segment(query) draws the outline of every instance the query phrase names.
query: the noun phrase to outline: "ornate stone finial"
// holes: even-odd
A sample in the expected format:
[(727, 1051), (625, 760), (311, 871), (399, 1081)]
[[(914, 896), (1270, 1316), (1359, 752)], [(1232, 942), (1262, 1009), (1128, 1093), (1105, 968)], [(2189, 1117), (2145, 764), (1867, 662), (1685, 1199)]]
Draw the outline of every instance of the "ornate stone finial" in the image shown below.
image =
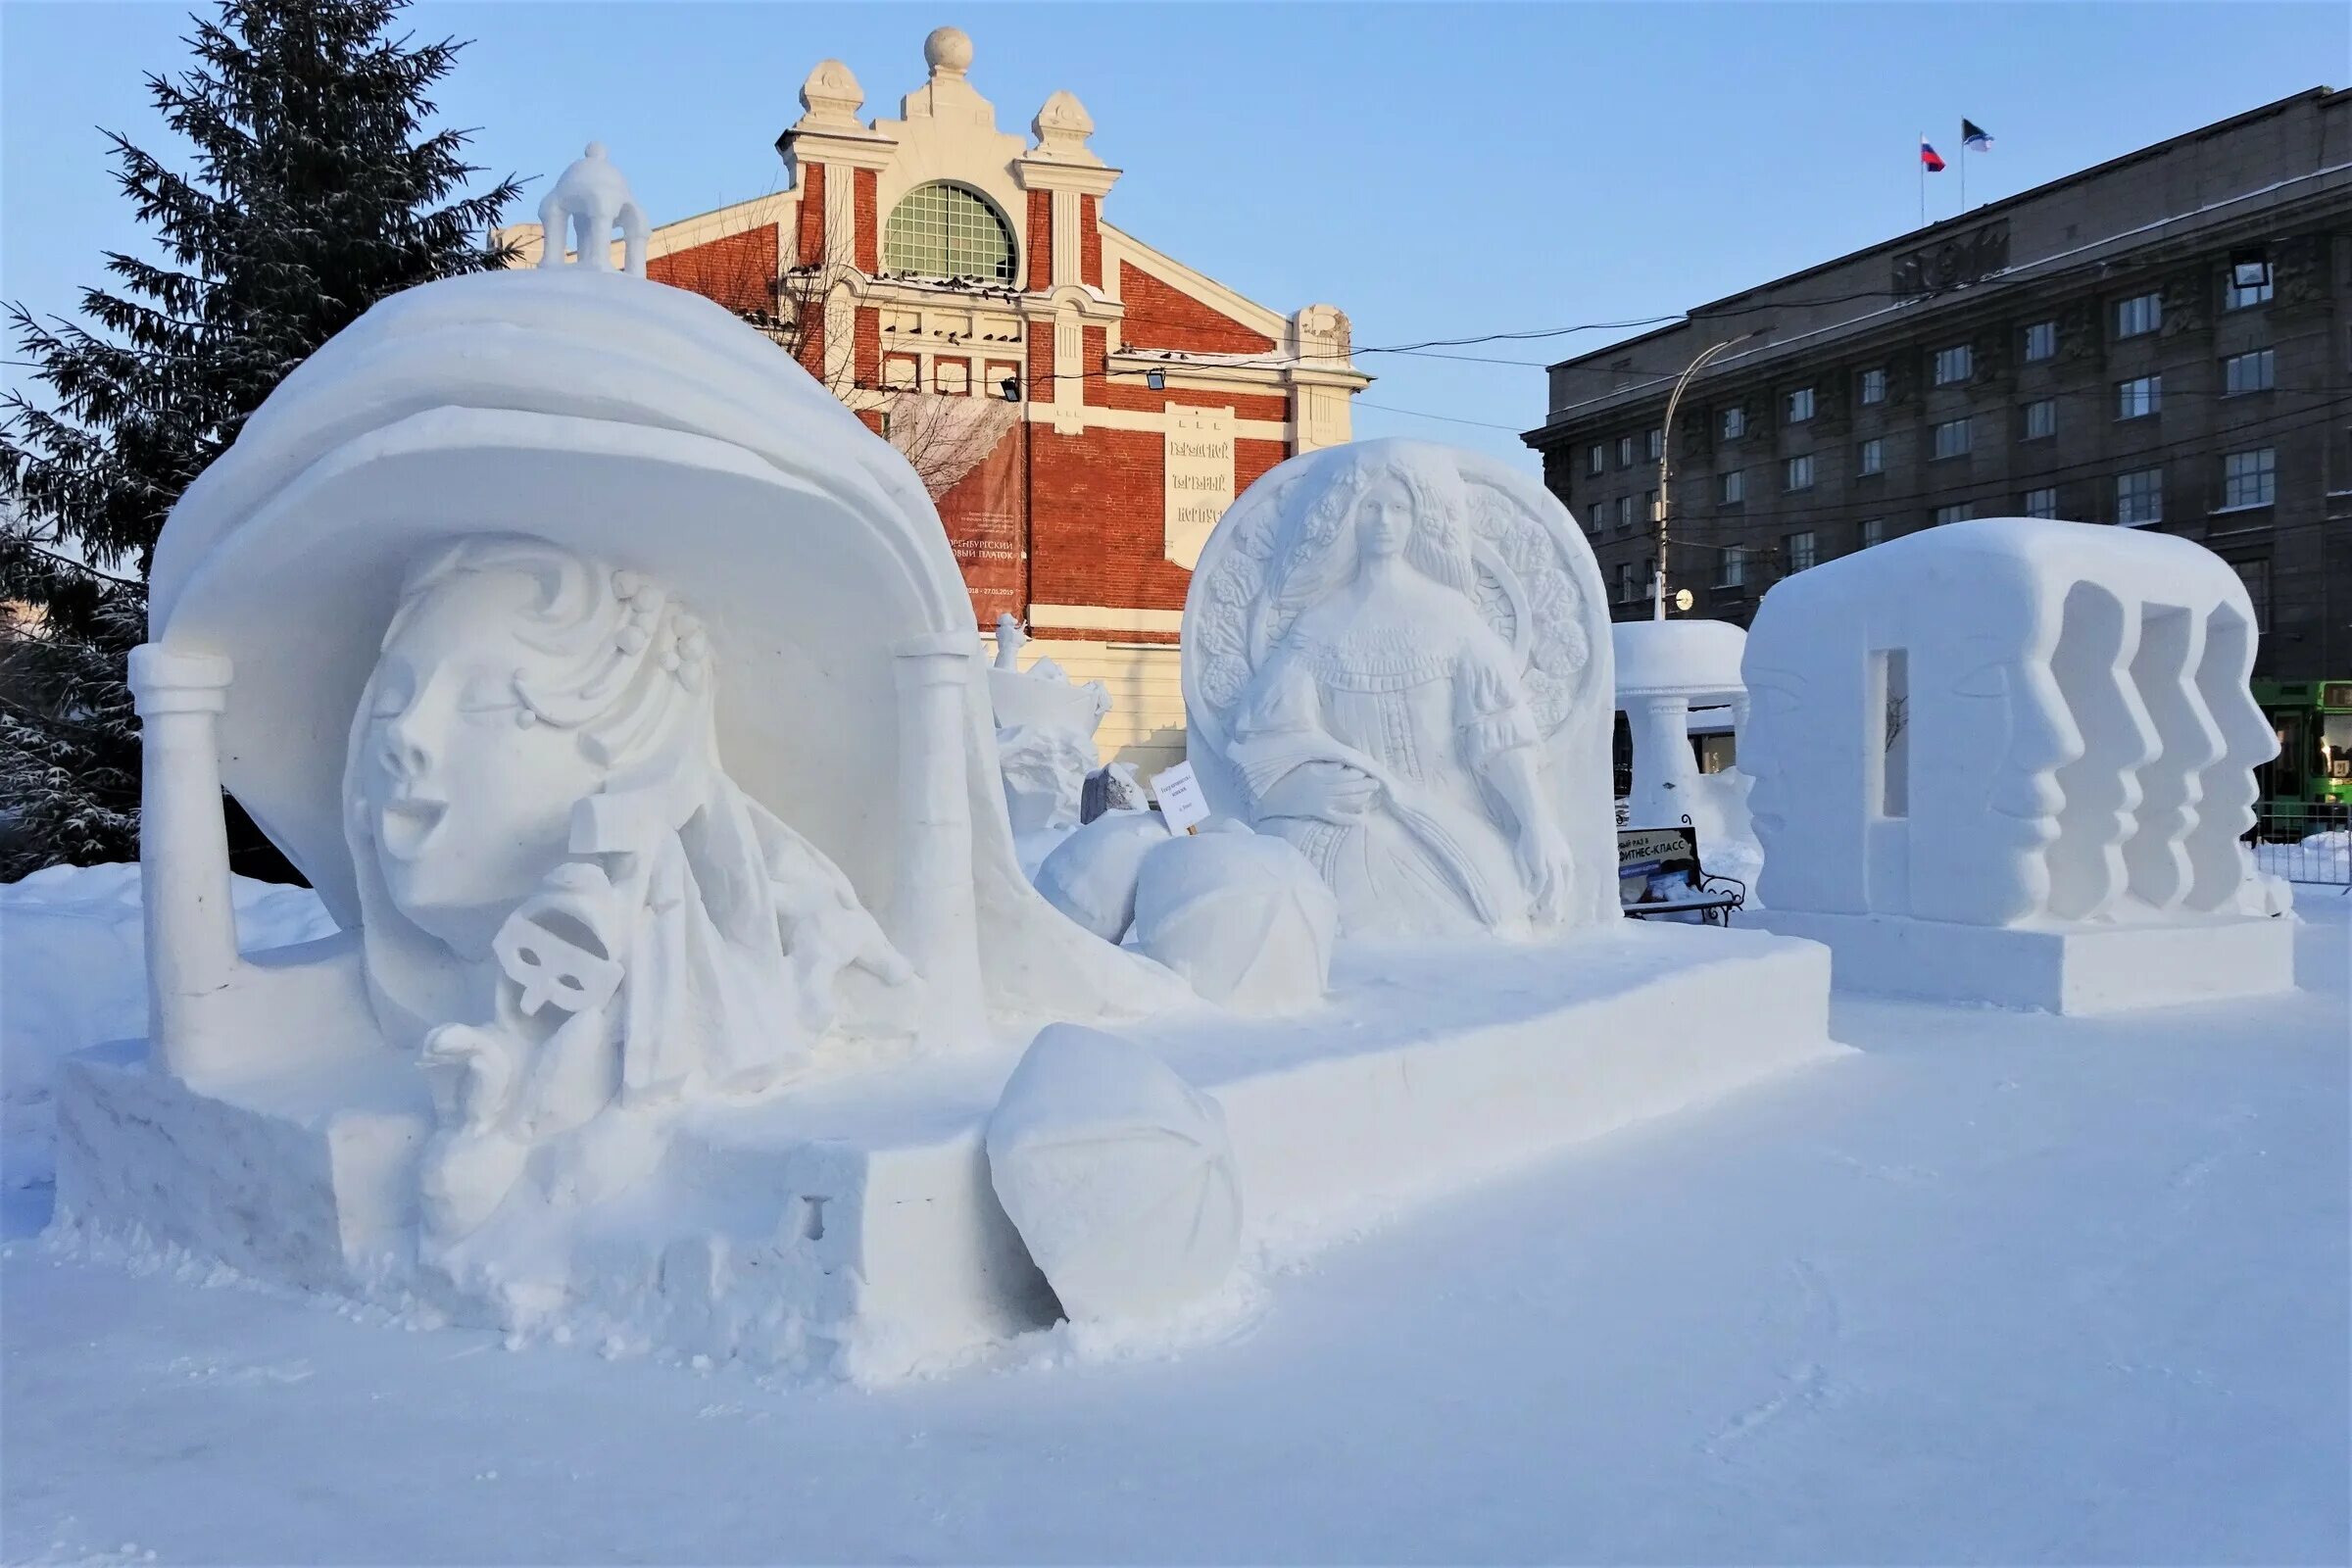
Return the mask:
[(615, 225), (623, 232), (625, 271), (645, 277), (648, 224), (623, 176), (608, 160), (604, 143), (590, 142), (581, 157), (563, 172), (539, 206), (543, 242), (539, 265), (543, 268), (563, 267), (567, 247), (577, 250), (575, 265), (590, 270), (611, 270), (610, 242)]
[(1037, 141), (1033, 156), (1048, 160), (1099, 165), (1101, 161), (1086, 145), (1095, 128), (1094, 121), (1080, 100), (1067, 90), (1057, 90), (1047, 99), (1033, 119), (1031, 127)]
[(973, 47), (969, 36), (959, 28), (949, 25), (933, 29), (926, 38), (924, 45), (924, 58), (932, 77), (962, 78), (967, 72), (973, 59)]
[(805, 80), (798, 95), (806, 113), (794, 128), (862, 128), (858, 113), (863, 102), (862, 87), (849, 66), (838, 60), (829, 59), (818, 62)]

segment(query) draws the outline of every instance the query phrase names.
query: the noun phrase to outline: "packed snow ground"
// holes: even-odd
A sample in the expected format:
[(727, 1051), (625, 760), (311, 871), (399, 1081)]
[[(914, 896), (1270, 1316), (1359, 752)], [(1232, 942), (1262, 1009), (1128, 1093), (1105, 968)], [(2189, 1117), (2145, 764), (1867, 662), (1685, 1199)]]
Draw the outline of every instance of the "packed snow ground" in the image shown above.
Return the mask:
[[(327, 1304), (58, 1256), (33, 1239), (48, 1210), (42, 1186), (12, 1187), (0, 1277), (0, 1555), (11, 1561), (307, 1561), (1541, 1560), (2342, 1562), (2352, 1530), (2352, 1301), (2347, 973), (2352, 898), (2302, 888), (2299, 996), (2090, 1020), (1839, 998), (1834, 1031), (1863, 1054), (1592, 1145), (1462, 1198), (1421, 1209), (1286, 1274), (1253, 1277), (1216, 1318), (1175, 1335), (1046, 1334), (1002, 1367), (878, 1393), (768, 1384), (738, 1373), (552, 1349), (509, 1351), (489, 1334), (412, 1331)], [(47, 1053), (16, 1027), (28, 989), (26, 924), (0, 889), (11, 1144)], [(84, 1004), (137, 1017), (121, 959), (79, 971)], [(1737, 1018), (1660, 1018), (1659, 1028), (1737, 1028)]]

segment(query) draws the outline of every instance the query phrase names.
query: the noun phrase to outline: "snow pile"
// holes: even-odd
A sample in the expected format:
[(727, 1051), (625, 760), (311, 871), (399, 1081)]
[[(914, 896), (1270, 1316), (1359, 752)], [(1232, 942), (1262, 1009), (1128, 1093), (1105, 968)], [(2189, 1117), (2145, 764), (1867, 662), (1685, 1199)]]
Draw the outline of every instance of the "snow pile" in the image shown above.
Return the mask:
[[(50, 1085), (59, 1058), (103, 1041), (143, 1037), (147, 1030), (140, 869), (134, 862), (86, 867), (52, 867), (0, 887), (0, 955), (5, 955), (4, 985), (0, 985), (0, 1188), (43, 1185), (52, 1173)], [(314, 891), (237, 877), (233, 893), (241, 948), (253, 952), (309, 941), (336, 929)]]

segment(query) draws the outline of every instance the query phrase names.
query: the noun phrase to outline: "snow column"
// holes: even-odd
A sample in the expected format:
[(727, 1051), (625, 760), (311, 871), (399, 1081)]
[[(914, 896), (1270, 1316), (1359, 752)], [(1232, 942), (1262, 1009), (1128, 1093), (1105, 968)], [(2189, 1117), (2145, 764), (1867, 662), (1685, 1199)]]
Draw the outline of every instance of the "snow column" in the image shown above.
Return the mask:
[(975, 1029), (983, 1016), (967, 758), (968, 695), (977, 644), (970, 631), (947, 631), (910, 639), (896, 646), (894, 670), (898, 694), (900, 828), (902, 836), (893, 905), (897, 945), (927, 984), (930, 1020), (946, 1028)]
[(1634, 699), (1631, 710), (1634, 775), (1628, 803), (1629, 827), (1667, 827), (1679, 825), (1685, 815), (1693, 811), (1697, 767), (1688, 734), (1689, 699), (1679, 696), (1646, 696)]
[(219, 1068), (234, 1043), (208, 1026), (205, 1001), (228, 987), (238, 961), (216, 731), (233, 670), (229, 660), (218, 655), (173, 651), (150, 643), (131, 651), (127, 674), (142, 724), (141, 853), (151, 1061), (180, 1077)]

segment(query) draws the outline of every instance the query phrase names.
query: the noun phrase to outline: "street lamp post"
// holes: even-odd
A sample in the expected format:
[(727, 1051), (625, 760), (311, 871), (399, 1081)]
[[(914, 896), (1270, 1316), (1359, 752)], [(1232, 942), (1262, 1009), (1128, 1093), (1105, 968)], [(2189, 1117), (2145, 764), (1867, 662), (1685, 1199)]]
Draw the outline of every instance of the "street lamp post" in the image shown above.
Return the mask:
[(1662, 620), (1666, 617), (1671, 462), (1673, 449), (1672, 432), (1676, 410), (1687, 386), (1700, 370), (1726, 351), (1763, 335), (1769, 328), (1760, 326), (1746, 333), (1717, 343), (1698, 354), (1678, 379), (1670, 395), (1662, 423), (1656, 526), (1656, 553), (1653, 575), (1653, 619)]

